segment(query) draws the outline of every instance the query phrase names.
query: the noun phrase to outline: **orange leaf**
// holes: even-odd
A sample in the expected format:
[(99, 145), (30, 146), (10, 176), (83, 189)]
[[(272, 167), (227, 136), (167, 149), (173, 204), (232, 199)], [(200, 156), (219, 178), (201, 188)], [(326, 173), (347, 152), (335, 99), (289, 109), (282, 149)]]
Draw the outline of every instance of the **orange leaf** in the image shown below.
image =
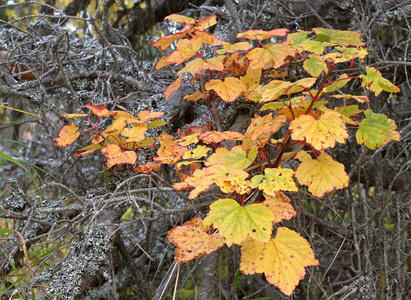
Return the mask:
[(211, 90), (211, 89), (215, 90), (218, 95), (226, 102), (232, 102), (246, 90), (246, 86), (243, 82), (236, 78), (232, 77), (228, 77), (223, 81), (217, 79), (208, 81), (205, 85), (206, 90)]
[(229, 141), (237, 140), (241, 140), (243, 136), (242, 134), (238, 132), (228, 131), (223, 132), (213, 131), (209, 131), (204, 133), (198, 138), (202, 141), (207, 144), (216, 144), (221, 142), (224, 140), (231, 140)]
[(115, 165), (128, 163), (129, 164), (134, 164), (137, 158), (136, 152), (132, 151), (123, 151), (118, 145), (114, 144), (110, 144), (105, 148), (100, 151), (105, 155), (105, 156), (107, 160), (107, 167), (110, 168)]
[(179, 89), (181, 85), (181, 82), (182, 78), (180, 77), (178, 77), (174, 82), (169, 85), (164, 93), (166, 100), (168, 100), (171, 94)]
[(60, 130), (58, 138), (54, 138), (53, 141), (57, 142), (57, 146), (59, 147), (63, 147), (67, 146), (71, 144), (79, 137), (80, 133), (76, 131), (80, 128), (75, 124), (74, 123), (66, 125)]
[(140, 111), (137, 115), (137, 117), (141, 120), (139, 121), (145, 122), (149, 120), (162, 117), (165, 114), (162, 112), (152, 112), (148, 110), (143, 110), (145, 111)]
[(263, 40), (271, 38), (275, 36), (285, 36), (289, 31), (288, 29), (282, 28), (280, 29), (276, 29), (269, 31), (265, 31), (260, 29), (258, 30), (251, 30), (237, 34), (236, 38), (244, 38), (252, 40)]
[(324, 152), (323, 152), (315, 159), (306, 159), (301, 163), (295, 173), (295, 176), (301, 185), (302, 184), (308, 186), (308, 189), (314, 196), (321, 197), (326, 193), (331, 192), (334, 188), (341, 189), (348, 186), (349, 178), (344, 169), (344, 165), (333, 160), (331, 156)]
[(250, 49), (251, 47), (251, 45), (247, 42), (240, 42), (233, 44), (232, 44), (228, 42), (219, 42), (218, 45), (222, 45), (224, 50), (226, 50), (226, 52), (231, 53), (241, 51), (246, 51)]
[(111, 113), (104, 105), (100, 105), (96, 107), (94, 104), (90, 103), (89, 102), (86, 106), (86, 108), (90, 109), (94, 115), (96, 115), (100, 117), (106, 117), (110, 115), (111, 115)]
[(295, 140), (305, 141), (313, 146), (316, 150), (321, 150), (334, 147), (336, 142), (344, 143), (348, 136), (347, 130), (342, 115), (335, 111), (327, 111), (316, 120), (316, 119), (310, 115), (302, 115), (291, 122), (290, 127), (292, 131), (292, 138)]
[(75, 152), (75, 156), (80, 157), (84, 157), (94, 152), (95, 151), (100, 150), (104, 147), (98, 144), (91, 144), (93, 145), (89, 145), (80, 149), (77, 149)]
[(315, 266), (320, 263), (315, 259), (313, 251), (308, 242), (297, 233), (285, 227), (278, 228), (276, 237), (265, 243), (256, 240), (248, 239), (243, 244), (241, 248), (241, 260), (240, 269), (244, 274), (264, 273), (268, 282), (276, 286), (285, 294), (290, 296), (298, 283), (305, 277), (305, 267), (310, 266)]
[(164, 18), (164, 20), (170, 20), (171, 22), (178, 23), (195, 24), (197, 20), (192, 18), (181, 15), (176, 14), (172, 14)]
[(145, 138), (145, 133), (147, 130), (147, 126), (144, 124), (140, 124), (136, 125), (131, 128), (124, 128), (121, 133), (121, 135), (127, 137), (126, 142), (126, 143), (139, 142), (144, 140)]
[(273, 223), (277, 223), (282, 221), (280, 220), (289, 220), (294, 217), (296, 216), (296, 212), (293, 207), (290, 203), (291, 201), (285, 194), (280, 191), (281, 192), (277, 192), (274, 196), (266, 195), (265, 196), (265, 200), (263, 203), (273, 214), (275, 218), (274, 217)]
[(135, 171), (137, 173), (147, 173), (151, 171), (159, 170), (161, 168), (161, 164), (158, 164), (153, 162), (149, 162), (144, 165), (140, 165), (136, 166)]
[(217, 15), (212, 15), (207, 17), (206, 17), (202, 19), (199, 19), (197, 23), (197, 29), (201, 31), (203, 31), (212, 26), (216, 24)]
[(192, 38), (194, 39), (182, 39), (177, 42), (177, 50), (172, 53), (168, 57), (167, 62), (175, 63), (177, 65), (182, 63), (186, 61), (196, 54), (199, 50), (202, 44), (201, 40), (200, 39), (196, 39)]
[(167, 236), (168, 240), (176, 246), (175, 259), (178, 262), (186, 262), (203, 255), (208, 254), (220, 248), (224, 245), (225, 239), (218, 233), (208, 234), (209, 227), (203, 225), (203, 220), (195, 216), (193, 219), (185, 223), (170, 230)]
[(160, 145), (159, 150), (158, 148), (157, 154), (158, 156), (153, 158), (154, 160), (159, 162), (163, 164), (173, 164), (177, 162), (183, 155), (187, 150), (187, 148), (182, 146), (178, 145), (174, 137), (168, 134), (161, 134), (158, 138)]
[(246, 56), (250, 61), (249, 66), (253, 69), (274, 67), (272, 68), (278, 68), (283, 65), (286, 58), (294, 53), (293, 49), (287, 42), (282, 43), (274, 44), (268, 44), (261, 48), (255, 48), (246, 54)]
[(286, 120), (286, 116), (281, 116), (273, 117), (271, 112), (270, 114), (263, 116), (264, 117), (257, 116), (251, 120), (251, 122), (244, 136), (242, 148), (245, 150), (249, 150), (254, 145), (260, 146), (260, 143), (265, 144), (268, 140), (269, 136), (276, 132), (285, 124)]

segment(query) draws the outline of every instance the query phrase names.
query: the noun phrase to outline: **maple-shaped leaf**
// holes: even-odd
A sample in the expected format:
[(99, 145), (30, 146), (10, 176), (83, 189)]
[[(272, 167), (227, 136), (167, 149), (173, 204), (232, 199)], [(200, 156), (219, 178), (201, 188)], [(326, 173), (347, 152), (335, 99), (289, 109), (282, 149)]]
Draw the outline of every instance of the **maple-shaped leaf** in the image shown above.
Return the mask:
[(339, 90), (345, 86), (351, 79), (348, 75), (344, 73), (340, 77), (330, 84), (325, 86), (325, 92), (328, 93), (333, 92)]
[(209, 151), (212, 150), (212, 149), (203, 145), (198, 145), (197, 147), (191, 150), (186, 151), (183, 156), (183, 159), (198, 159), (206, 156)]
[(224, 69), (223, 59), (226, 57), (221, 55), (216, 57), (205, 60), (201, 59), (202, 58), (197, 58), (187, 63), (185, 67), (178, 72), (177, 75), (179, 75), (185, 72), (188, 72), (192, 74), (202, 74), (203, 71), (208, 69), (209, 70), (223, 71)]
[(356, 135), (357, 142), (364, 145), (373, 150), (391, 141), (399, 141), (400, 137), (400, 133), (394, 129), (398, 128), (395, 123), (392, 119), (388, 119), (386, 115), (382, 114), (374, 113), (372, 110), (368, 109), (364, 112), (366, 118), (360, 123)]
[(112, 114), (111, 113), (104, 105), (95, 106), (94, 104), (90, 103), (89, 102), (86, 106), (86, 108), (90, 109), (94, 115), (96, 115), (100, 117), (106, 117)]
[(326, 41), (344, 46), (365, 46), (365, 43), (360, 40), (361, 33), (357, 32), (336, 30), (325, 28), (313, 28), (313, 30), (317, 35), (317, 41)]
[(249, 67), (253, 69), (273, 67), (273, 68), (277, 68), (281, 67), (284, 63), (285, 59), (293, 54), (295, 50), (290, 46), (288, 42), (282, 42), (284, 43), (270, 44), (265, 45), (261, 48), (255, 48), (248, 52), (245, 57), (250, 60)]
[(167, 61), (170, 62), (175, 63), (175, 65), (178, 65), (186, 61), (196, 54), (199, 50), (202, 44), (201, 40), (193, 38), (194, 39), (182, 39), (177, 42), (177, 48), (174, 52), (169, 55)]
[(66, 125), (60, 129), (59, 136), (58, 138), (53, 138), (53, 141), (57, 142), (57, 146), (59, 147), (63, 147), (67, 146), (71, 144), (78, 138), (80, 134), (78, 131), (79, 127), (74, 123), (73, 123)]
[(334, 52), (326, 54), (323, 58), (328, 61), (332, 60), (334, 64), (335, 63), (340, 63), (354, 60), (354, 59), (358, 58), (362, 61), (368, 53), (367, 49), (361, 48), (363, 47), (357, 48), (349, 48), (335, 47), (335, 49), (339, 52)]
[(152, 162), (148, 162), (144, 165), (140, 165), (136, 166), (135, 171), (137, 173), (147, 173), (151, 171), (159, 170), (161, 168), (161, 164), (156, 163)]
[(89, 114), (62, 114), (58, 116), (66, 118), (68, 119), (82, 117), (87, 117), (91, 115)]
[(175, 257), (175, 261), (180, 262), (186, 262), (219, 249), (224, 245), (225, 239), (218, 233), (208, 234), (209, 227), (203, 225), (203, 220), (195, 216), (192, 220), (185, 222), (182, 226), (177, 226), (169, 231), (167, 235), (168, 240), (176, 246)]
[(292, 86), (292, 83), (288, 81), (278, 80), (273, 80), (263, 87), (263, 90), (259, 102), (262, 103), (275, 100), (279, 98), (281, 96), (287, 94), (288, 89)]
[(128, 138), (127, 139), (126, 142), (128, 143), (135, 142), (139, 142), (144, 140), (145, 138), (145, 133), (147, 130), (147, 126), (144, 124), (138, 124), (130, 128), (124, 128), (120, 134)]
[(373, 92), (377, 96), (383, 91), (394, 93), (400, 92), (400, 89), (388, 80), (382, 77), (382, 73), (373, 67), (370, 67), (366, 66), (366, 75), (363, 74), (359, 76), (359, 77), (363, 79), (362, 86)]
[(251, 30), (247, 31), (237, 34), (237, 39), (241, 38), (245, 38), (251, 40), (263, 40), (271, 38), (275, 36), (285, 36), (289, 31), (288, 29), (282, 28), (280, 29), (276, 29), (269, 31), (265, 31), (260, 29), (258, 30)]
[(278, 228), (276, 237), (271, 239), (266, 244), (256, 240), (248, 239), (243, 244), (241, 248), (241, 260), (240, 269), (243, 273), (247, 274), (264, 273), (267, 281), (280, 289), (279, 290), (290, 297), (297, 284), (305, 277), (305, 267), (318, 265), (319, 263), (315, 258), (313, 251), (307, 241), (296, 232), (284, 227)]
[(244, 82), (245, 83), (247, 87), (247, 91), (251, 91), (255, 89), (260, 83), (261, 78), (262, 74), (262, 69), (258, 69), (254, 70), (250, 68), (248, 68), (245, 75), (240, 78), (242, 82)]
[(106, 164), (108, 168), (110, 168), (115, 165), (124, 164), (128, 163), (129, 164), (134, 164), (137, 158), (137, 154), (133, 151), (123, 151), (118, 145), (114, 144), (109, 144), (109, 145), (101, 150), (101, 151), (106, 158), (107, 159), (107, 163)]
[(259, 146), (267, 142), (270, 135), (276, 132), (285, 124), (286, 120), (286, 116), (281, 116), (273, 117), (271, 113), (262, 117), (258, 116), (252, 119), (250, 124), (244, 136), (243, 141), (242, 148), (245, 150), (249, 150), (255, 145)]
[(323, 58), (317, 55), (311, 55), (308, 59), (304, 61), (303, 66), (306, 71), (312, 76), (317, 77), (323, 72), (327, 73), (328, 71), (327, 65)]
[(164, 93), (166, 100), (168, 100), (172, 93), (173, 93), (178, 90), (181, 86), (181, 83), (182, 77), (178, 77), (174, 82), (169, 85)]
[(211, 45), (215, 45), (214, 46), (219, 44), (219, 40), (215, 35), (202, 31), (198, 31), (197, 29), (193, 35), (193, 37), (194, 37), (198, 39), (203, 43)]
[(267, 242), (270, 238), (272, 231), (272, 222), (274, 217), (270, 210), (262, 204), (254, 204), (244, 207), (240, 206), (238, 202), (232, 199), (220, 199), (210, 205), (210, 211), (202, 223), (205, 225), (213, 225), (213, 228), (218, 228), (221, 235), (226, 238), (226, 243), (229, 247), (233, 244), (240, 244), (249, 236), (256, 240), (263, 242)]
[(265, 196), (265, 201), (262, 203), (273, 213), (274, 217), (273, 224), (277, 223), (282, 221), (280, 220), (289, 220), (294, 217), (296, 216), (296, 212), (293, 207), (290, 203), (291, 201), (285, 194), (280, 191), (273, 196), (271, 196), (267, 194)]
[(173, 164), (177, 162), (184, 154), (187, 150), (187, 148), (179, 145), (173, 136), (166, 134), (161, 134), (158, 138), (158, 142), (161, 144), (157, 152), (157, 156), (153, 158), (154, 160), (164, 164)]
[(223, 81), (219, 79), (215, 79), (208, 81), (205, 85), (206, 90), (214, 90), (224, 101), (228, 102), (232, 102), (246, 90), (246, 85), (240, 80), (236, 78), (232, 77), (228, 77)]
[(232, 141), (236, 140), (240, 140), (243, 138), (243, 134), (239, 133), (240, 132), (228, 131), (220, 132), (211, 130), (204, 133), (200, 136), (199, 137), (200, 140), (207, 144), (217, 144), (223, 141), (224, 140), (228, 140)]
[(182, 146), (187, 146), (191, 144), (197, 144), (199, 140), (198, 139), (198, 135), (199, 137), (200, 133), (195, 133), (193, 134), (187, 135), (178, 140), (178, 143)]
[(197, 30), (203, 31), (212, 26), (216, 24), (217, 16), (215, 15), (210, 15), (212, 16), (208, 16), (202, 19), (199, 19), (197, 22), (196, 26)]
[(162, 56), (158, 61), (155, 66), (155, 69), (158, 70), (174, 63), (168, 61), (169, 55), (167, 56)]
[(220, 147), (216, 149), (215, 153), (214, 153), (209, 157), (207, 159), (205, 163), (206, 166), (212, 166), (210, 165), (220, 164), (225, 155), (227, 154), (229, 150), (227, 148), (223, 147)]
[(323, 152), (315, 159), (306, 159), (301, 163), (295, 173), (295, 176), (301, 185), (302, 184), (308, 186), (308, 189), (314, 196), (321, 197), (326, 193), (330, 192), (334, 189), (342, 189), (348, 186), (349, 178), (344, 169), (344, 165), (333, 160), (331, 156), (324, 152)]
[(162, 51), (165, 51), (174, 41), (179, 39), (194, 31), (194, 27), (190, 24), (186, 24), (182, 30), (181, 31), (174, 34), (163, 37), (158, 40), (150, 45), (153, 47), (160, 47)]
[(293, 179), (294, 171), (290, 169), (276, 168), (266, 168), (264, 171), (264, 175), (258, 175), (254, 176), (251, 180), (250, 187), (254, 188), (258, 188), (266, 194), (270, 196), (274, 196), (280, 191), (299, 191)]
[(335, 111), (327, 111), (317, 119), (310, 115), (302, 115), (291, 122), (290, 127), (292, 131), (292, 138), (295, 140), (305, 141), (313, 146), (316, 150), (321, 150), (334, 147), (336, 142), (345, 143), (345, 141), (348, 137), (348, 135), (342, 115)]
[(249, 175), (248, 173), (242, 170), (238, 169), (228, 168), (224, 165), (220, 164), (214, 164), (209, 167), (201, 169), (195, 171), (192, 176), (186, 178), (185, 183), (190, 186), (195, 188), (189, 193), (189, 199), (194, 199), (202, 192), (206, 190), (213, 184), (219, 182), (221, 183), (220, 179), (225, 178), (223, 179), (233, 178), (237, 178), (246, 179)]

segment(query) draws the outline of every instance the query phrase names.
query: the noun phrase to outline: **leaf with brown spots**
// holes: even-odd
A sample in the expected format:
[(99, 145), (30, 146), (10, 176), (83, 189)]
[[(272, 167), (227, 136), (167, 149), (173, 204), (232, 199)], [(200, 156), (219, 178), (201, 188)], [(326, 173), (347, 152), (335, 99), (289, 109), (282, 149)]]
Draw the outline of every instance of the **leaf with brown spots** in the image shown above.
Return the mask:
[(290, 296), (298, 283), (305, 277), (305, 267), (318, 265), (319, 263), (315, 258), (309, 243), (296, 232), (284, 227), (278, 228), (276, 237), (271, 239), (266, 243), (248, 238), (243, 244), (241, 250), (241, 260), (240, 269), (244, 274), (264, 273), (268, 282), (276, 286), (285, 294)]
[(224, 244), (225, 239), (217, 232), (213, 234), (206, 233), (211, 228), (208, 226), (204, 226), (201, 218), (194, 217), (191, 221), (185, 222), (182, 226), (178, 226), (169, 231), (167, 237), (170, 242), (174, 244), (177, 248), (175, 252), (175, 260), (178, 262), (186, 262), (203, 255), (208, 254), (222, 247)]

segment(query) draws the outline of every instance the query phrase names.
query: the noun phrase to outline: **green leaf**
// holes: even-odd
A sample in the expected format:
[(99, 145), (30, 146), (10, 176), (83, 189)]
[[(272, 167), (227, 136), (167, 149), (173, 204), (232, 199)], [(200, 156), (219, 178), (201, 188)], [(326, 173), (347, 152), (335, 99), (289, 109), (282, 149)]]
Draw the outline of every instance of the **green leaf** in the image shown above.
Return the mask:
[(249, 236), (256, 240), (263, 242), (269, 241), (272, 231), (272, 221), (274, 220), (274, 216), (270, 210), (263, 204), (254, 204), (244, 207), (240, 206), (237, 201), (230, 199), (220, 199), (210, 205), (210, 211), (208, 215), (203, 221), (203, 225), (206, 226), (213, 224), (214, 228), (218, 228), (220, 235), (226, 238), (226, 243), (229, 247), (233, 244), (240, 244)]
[(371, 91), (374, 92), (376, 96), (377, 96), (383, 91), (395, 93), (400, 92), (400, 89), (388, 80), (382, 77), (381, 72), (380, 72), (376, 69), (373, 67), (368, 67), (367, 65), (366, 70), (366, 75), (363, 74), (359, 76), (359, 77), (363, 79), (362, 86)]
[(338, 44), (342, 46), (364, 46), (365, 44), (360, 39), (361, 33), (350, 31), (346, 31), (336, 30), (324, 28), (313, 28), (313, 31), (318, 35), (316, 40), (321, 42), (326, 41)]
[(373, 150), (386, 144), (392, 140), (397, 141), (400, 139), (400, 133), (395, 130), (397, 127), (394, 121), (388, 118), (384, 115), (375, 113), (369, 109), (364, 112), (366, 118), (359, 124), (359, 128), (356, 134), (357, 143), (362, 144)]
[(329, 85), (324, 88), (325, 92), (328, 93), (333, 92), (339, 90), (345, 86), (351, 79), (348, 75), (344, 73), (337, 79)]
[(312, 55), (308, 58), (310, 59), (305, 60), (303, 66), (306, 71), (312, 76), (317, 77), (324, 71), (326, 74), (328, 71), (327, 64), (317, 55)]

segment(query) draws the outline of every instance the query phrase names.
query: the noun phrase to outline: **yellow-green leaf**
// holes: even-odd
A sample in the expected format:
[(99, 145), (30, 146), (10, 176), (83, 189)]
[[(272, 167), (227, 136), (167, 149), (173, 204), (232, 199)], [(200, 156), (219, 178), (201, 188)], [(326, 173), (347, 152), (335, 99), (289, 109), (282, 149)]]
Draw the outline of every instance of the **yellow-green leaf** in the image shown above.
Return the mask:
[(240, 244), (249, 236), (256, 240), (263, 242), (267, 242), (270, 238), (272, 231), (272, 223), (274, 216), (269, 209), (262, 204), (254, 204), (244, 207), (240, 206), (237, 201), (230, 199), (220, 199), (210, 205), (210, 212), (203, 222), (204, 225), (209, 225), (213, 224), (213, 228), (218, 228), (221, 235), (226, 238), (226, 243), (229, 247), (233, 244)]
[(275, 196), (278, 191), (299, 191), (293, 179), (294, 171), (290, 169), (276, 168), (265, 168), (265, 175), (257, 175), (252, 178), (250, 186), (254, 188), (258, 187), (259, 189), (264, 191), (267, 195)]
[(359, 76), (359, 77), (363, 79), (362, 86), (375, 93), (376, 97), (377, 96), (383, 91), (394, 93), (396, 93), (400, 91), (400, 89), (388, 80), (382, 77), (382, 74), (378, 70), (373, 67), (370, 67), (366, 66), (366, 75), (363, 74)]
[(360, 123), (356, 135), (357, 142), (364, 145), (373, 150), (393, 140), (397, 142), (400, 138), (400, 133), (394, 129), (398, 128), (395, 123), (392, 119), (388, 119), (384, 114), (378, 114), (373, 112), (373, 111), (369, 109), (364, 112), (366, 118)]

